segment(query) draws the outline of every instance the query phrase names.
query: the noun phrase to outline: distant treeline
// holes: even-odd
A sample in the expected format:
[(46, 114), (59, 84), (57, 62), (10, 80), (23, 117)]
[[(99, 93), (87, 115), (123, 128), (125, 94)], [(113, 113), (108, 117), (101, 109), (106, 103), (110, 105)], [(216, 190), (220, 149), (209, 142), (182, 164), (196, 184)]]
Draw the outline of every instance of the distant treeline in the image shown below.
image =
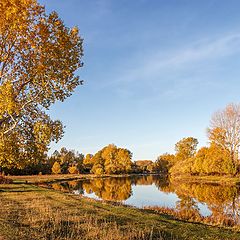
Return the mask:
[(155, 165), (152, 161), (148, 160), (140, 160), (132, 163), (132, 153), (127, 149), (119, 148), (113, 144), (110, 144), (99, 151), (95, 154), (88, 154), (87, 153), (85, 157), (83, 154), (73, 150), (68, 150), (64, 147), (59, 150), (61, 151), (56, 151), (50, 156), (45, 156), (44, 158), (33, 161), (31, 161), (23, 167), (19, 168), (2, 168), (2, 170), (5, 174), (16, 175), (48, 174), (67, 174), (90, 173), (99, 175), (106, 174), (115, 174), (138, 173), (150, 173), (155, 171)]
[(198, 139), (191, 137), (186, 137), (179, 141), (175, 145), (175, 154), (166, 153), (159, 156), (155, 162), (148, 160), (144, 160), (132, 162), (132, 153), (127, 149), (123, 148), (119, 148), (112, 143), (94, 154), (86, 154), (86, 157), (81, 153), (63, 148), (59, 151), (55, 151), (50, 157), (43, 155), (34, 160), (30, 159), (29, 161), (25, 160), (23, 165), (19, 167), (1, 168), (7, 174), (23, 175), (26, 174), (65, 174), (90, 173), (99, 175), (106, 174), (144, 173), (155, 173), (170, 174), (173, 176), (186, 174), (191, 175), (236, 175), (239, 171), (240, 167), (238, 154), (240, 145), (240, 105), (234, 104), (229, 104), (224, 110), (216, 112), (212, 117), (210, 125), (207, 131), (209, 140), (209, 146), (201, 148), (197, 151)]

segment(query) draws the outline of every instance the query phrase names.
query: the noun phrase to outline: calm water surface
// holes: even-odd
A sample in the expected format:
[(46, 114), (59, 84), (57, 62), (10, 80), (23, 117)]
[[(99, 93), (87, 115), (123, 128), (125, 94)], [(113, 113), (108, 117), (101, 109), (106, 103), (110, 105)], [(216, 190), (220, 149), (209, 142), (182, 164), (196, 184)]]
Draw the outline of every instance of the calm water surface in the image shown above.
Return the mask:
[(240, 222), (240, 190), (238, 186), (226, 186), (214, 184), (181, 183), (172, 181), (169, 180), (157, 175), (148, 175), (144, 176), (119, 177), (97, 178), (85, 180), (65, 182), (56, 184), (52, 184), (52, 187), (59, 190), (69, 191), (76, 194), (80, 194), (91, 198), (109, 201), (122, 202), (122, 203), (138, 207), (153, 206), (166, 207), (189, 214), (193, 214), (203, 216), (207, 216), (216, 218), (225, 217), (232, 218), (236, 222)]

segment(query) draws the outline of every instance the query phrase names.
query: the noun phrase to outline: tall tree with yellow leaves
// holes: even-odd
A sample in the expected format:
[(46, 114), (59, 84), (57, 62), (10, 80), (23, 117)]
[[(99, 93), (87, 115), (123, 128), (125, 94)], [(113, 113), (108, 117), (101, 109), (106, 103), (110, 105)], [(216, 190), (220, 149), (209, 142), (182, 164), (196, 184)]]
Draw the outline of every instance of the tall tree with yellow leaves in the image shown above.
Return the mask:
[(198, 140), (196, 138), (190, 137), (186, 137), (188, 138), (184, 138), (177, 142), (175, 145), (176, 156), (175, 157), (176, 161), (180, 161), (185, 160), (194, 156), (195, 155), (198, 143)]
[(240, 104), (235, 104), (231, 103), (233, 104), (228, 104), (224, 109), (214, 113), (211, 119), (210, 126), (208, 129), (208, 136), (210, 141), (218, 145), (224, 149), (230, 152), (232, 161), (235, 165), (238, 165), (239, 163), (238, 157), (239, 153), (240, 143)]
[(44, 7), (38, 4), (36, 0), (0, 0), (0, 166), (5, 167), (11, 166), (20, 167), (24, 165), (25, 161), (31, 161), (42, 156), (46, 152), (51, 141), (58, 141), (63, 135), (63, 127), (61, 121), (52, 121), (45, 111), (53, 104), (57, 101), (64, 101), (82, 81), (75, 75), (75, 71), (83, 65), (81, 59), (83, 55), (82, 40), (79, 36), (78, 29), (75, 27), (71, 29), (66, 27), (55, 11), (47, 15)]

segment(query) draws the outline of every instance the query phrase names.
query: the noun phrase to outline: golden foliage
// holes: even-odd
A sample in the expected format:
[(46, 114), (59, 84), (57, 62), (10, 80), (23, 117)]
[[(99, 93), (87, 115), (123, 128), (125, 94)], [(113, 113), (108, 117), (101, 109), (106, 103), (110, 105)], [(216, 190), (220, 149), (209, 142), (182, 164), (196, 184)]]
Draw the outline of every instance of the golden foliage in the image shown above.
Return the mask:
[(189, 158), (193, 157), (196, 152), (196, 149), (198, 144), (198, 140), (195, 138), (191, 137), (187, 137), (182, 139), (178, 142), (175, 144), (176, 158), (176, 160), (180, 160), (179, 161), (188, 159)]
[(157, 158), (157, 159), (155, 163), (155, 169), (160, 172), (163, 173), (167, 173), (172, 166), (174, 165), (175, 161), (175, 155), (166, 153), (161, 155)]
[(61, 167), (59, 163), (59, 162), (56, 161), (53, 165), (52, 169), (52, 173), (56, 174), (60, 174), (61, 172)]
[(111, 144), (99, 151), (91, 158), (91, 162), (93, 165), (91, 172), (99, 175), (104, 173), (109, 174), (127, 173), (131, 170), (131, 166), (132, 162), (131, 163), (132, 154), (129, 150), (121, 148), (117, 148), (115, 145)]
[[(7, 151), (4, 158), (0, 156), (0, 165), (5, 166), (18, 166), (21, 159), (25, 158), (26, 152), (28, 152), (28, 160), (45, 153), (51, 141), (57, 141), (63, 136), (63, 127), (60, 121), (52, 121), (44, 111), (57, 101), (64, 101), (81, 82), (75, 72), (82, 64), (81, 59), (83, 55), (82, 40), (79, 36), (77, 28), (68, 29), (55, 11), (47, 15), (43, 6), (39, 5), (36, 0), (1, 0), (0, 3), (0, 151)], [(15, 138), (15, 143), (10, 143), (12, 138)]]
[(228, 104), (224, 109), (214, 113), (211, 119), (210, 126), (208, 129), (208, 134), (210, 141), (218, 145), (219, 145), (226, 150), (230, 152), (232, 160), (237, 164), (238, 164), (238, 155), (240, 144), (240, 104), (235, 104), (231, 103), (233, 104)]
[(71, 166), (68, 168), (68, 172), (71, 174), (78, 174), (79, 172), (77, 167), (75, 166)]

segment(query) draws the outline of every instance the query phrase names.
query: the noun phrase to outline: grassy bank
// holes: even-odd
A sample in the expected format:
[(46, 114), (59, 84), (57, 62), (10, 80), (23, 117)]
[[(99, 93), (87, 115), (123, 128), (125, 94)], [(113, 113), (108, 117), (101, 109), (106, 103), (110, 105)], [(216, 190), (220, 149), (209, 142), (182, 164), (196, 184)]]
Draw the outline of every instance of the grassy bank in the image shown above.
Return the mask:
[[(45, 183), (61, 181), (65, 181), (85, 179), (98, 178), (116, 177), (120, 177), (137, 176), (150, 175), (148, 174), (128, 174), (110, 175), (104, 174), (104, 175), (84, 174), (54, 174), (50, 175), (38, 175), (18, 176), (7, 176), (5, 177), (14, 181), (14, 183), (34, 183), (32, 184), (39, 183)], [(159, 175), (157, 174), (152, 174), (155, 175)]]
[(65, 181), (71, 180), (84, 179), (94, 177), (96, 177), (96, 175), (90, 174), (53, 174), (51, 175), (36, 175), (18, 176), (7, 176), (7, 178), (11, 179), (15, 182), (13, 183), (42, 183), (51, 182), (62, 181), (67, 180)]
[[(21, 176), (9, 176), (8, 178), (12, 179), (15, 183), (43, 183), (52, 182), (63, 181), (94, 178), (113, 177), (120, 177), (148, 175), (150, 174), (132, 174), (110, 175), (105, 175), (83, 174), (57, 174), (55, 175), (43, 175)], [(218, 176), (214, 175), (204, 176), (198, 176), (182, 175), (178, 175), (176, 176), (170, 176), (171, 181), (183, 182), (200, 183), (205, 183), (209, 184), (214, 183), (220, 184), (231, 185), (240, 184), (240, 176), (232, 177), (234, 176)], [(155, 175), (159, 175), (157, 174), (152, 174)]]
[(0, 239), (69, 239), (194, 239), (230, 239), (228, 240), (240, 239), (240, 233), (227, 229), (207, 226), (202, 224), (195, 224), (182, 221), (177, 221), (166, 215), (161, 215), (149, 210), (144, 210), (121, 206), (115, 206), (110, 204), (88, 199), (75, 195), (68, 194), (35, 186), (30, 184), (17, 183), (19, 184), (0, 185)]

